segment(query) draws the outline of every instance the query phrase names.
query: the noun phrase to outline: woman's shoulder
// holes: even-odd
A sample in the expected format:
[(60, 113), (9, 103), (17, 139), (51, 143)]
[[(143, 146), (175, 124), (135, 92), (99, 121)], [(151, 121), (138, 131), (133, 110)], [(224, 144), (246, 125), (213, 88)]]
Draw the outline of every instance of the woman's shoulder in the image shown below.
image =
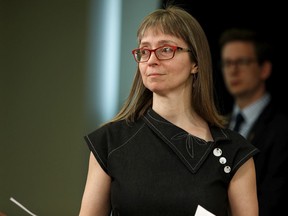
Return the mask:
[(216, 140), (215, 144), (217, 149), (219, 148), (223, 154), (223, 155), (227, 160), (228, 161), (233, 161), (233, 165), (231, 163), (232, 173), (235, 173), (242, 164), (259, 152), (259, 150), (244, 137), (240, 134), (228, 128), (219, 128), (218, 130), (222, 132), (224, 138)]
[(118, 140), (123, 138), (134, 133), (136, 131), (143, 126), (144, 122), (141, 120), (134, 122), (129, 122), (125, 120), (119, 120), (121, 121), (109, 122), (104, 124), (97, 128), (93, 131), (84, 136), (92, 140), (106, 139), (117, 138)]
[(227, 127), (222, 128), (218, 127), (211, 127), (211, 129), (214, 139), (219, 140), (219, 139), (225, 141), (229, 143), (235, 143), (241, 142), (246, 143), (248, 142), (247, 139), (237, 132), (236, 132), (232, 130)]

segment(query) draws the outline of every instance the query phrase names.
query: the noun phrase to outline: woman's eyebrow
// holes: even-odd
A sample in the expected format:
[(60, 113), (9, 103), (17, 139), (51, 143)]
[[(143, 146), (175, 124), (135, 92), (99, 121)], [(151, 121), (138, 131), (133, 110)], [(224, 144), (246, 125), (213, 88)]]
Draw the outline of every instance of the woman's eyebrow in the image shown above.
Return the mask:
[[(172, 44), (170, 43), (176, 44), (176, 42), (169, 40), (161, 40), (157, 42), (157, 45)], [(143, 41), (145, 42), (141, 42), (140, 45), (143, 46), (151, 45), (151, 43), (149, 42)]]

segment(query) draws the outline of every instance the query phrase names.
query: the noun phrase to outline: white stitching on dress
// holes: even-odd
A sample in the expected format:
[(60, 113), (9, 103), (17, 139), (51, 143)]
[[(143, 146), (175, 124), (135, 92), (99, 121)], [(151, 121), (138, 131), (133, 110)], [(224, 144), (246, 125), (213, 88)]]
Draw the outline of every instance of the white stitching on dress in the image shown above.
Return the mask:
[(135, 134), (134, 134), (126, 141), (118, 147), (113, 150), (108, 154), (108, 158), (109, 158), (111, 154), (117, 150), (125, 145), (134, 137), (138, 134), (140, 130), (144, 127), (145, 123), (143, 123), (143, 125), (137, 130)]
[(94, 147), (90, 139), (89, 140), (89, 136), (86, 136), (90, 144), (90, 145), (94, 150), (94, 151), (97, 155), (100, 161), (107, 170), (107, 167), (103, 161), (102, 160), (98, 153)]
[(238, 165), (239, 164), (245, 159), (249, 157), (249, 156), (253, 154), (253, 152), (257, 151), (257, 149), (254, 149), (250, 152), (244, 157), (236, 164), (234, 165), (232, 170), (234, 170)]
[[(154, 126), (152, 127), (156, 129), (154, 130), (157, 130), (165, 139), (166, 140), (172, 145), (177, 152), (179, 152), (179, 153), (182, 157), (187, 163), (192, 170), (195, 170), (186, 159), (183, 154), (179, 151), (178, 150), (173, 144), (174, 143), (171, 143), (158, 129), (151, 123), (153, 122), (150, 122), (148, 118), (144, 116), (144, 118), (152, 125), (150, 126)], [(196, 168), (204, 156), (205, 155), (207, 154), (204, 154), (201, 158), (197, 164), (196, 162)]]

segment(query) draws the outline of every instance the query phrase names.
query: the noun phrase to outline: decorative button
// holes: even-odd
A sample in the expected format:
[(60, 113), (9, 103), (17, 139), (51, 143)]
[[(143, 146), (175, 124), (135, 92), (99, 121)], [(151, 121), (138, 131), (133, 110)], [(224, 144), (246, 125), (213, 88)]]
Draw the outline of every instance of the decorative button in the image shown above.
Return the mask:
[(221, 164), (225, 164), (227, 160), (226, 159), (225, 157), (220, 157), (219, 161)]
[(224, 169), (225, 174), (226, 173), (230, 173), (231, 169), (230, 166), (225, 166)]
[(223, 151), (219, 148), (215, 148), (213, 151), (213, 154), (218, 157), (221, 156), (222, 152)]

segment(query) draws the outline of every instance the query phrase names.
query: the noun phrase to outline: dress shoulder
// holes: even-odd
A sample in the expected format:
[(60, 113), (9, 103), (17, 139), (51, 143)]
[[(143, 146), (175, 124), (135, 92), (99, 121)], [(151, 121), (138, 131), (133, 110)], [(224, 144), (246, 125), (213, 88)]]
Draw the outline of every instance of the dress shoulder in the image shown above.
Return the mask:
[(240, 134), (234, 131), (227, 128), (225, 129), (221, 129), (226, 136), (228, 137), (227, 142), (228, 143), (222, 142), (221, 147), (226, 154), (225, 154), (228, 160), (233, 162), (231, 165), (231, 175), (233, 176), (240, 167), (248, 160), (260, 152), (259, 149), (252, 144), (244, 137)]
[(104, 125), (98, 128), (92, 132), (84, 136), (84, 140), (85, 140), (90, 150), (93, 154), (105, 172), (108, 173), (107, 164), (108, 158), (111, 153), (126, 142), (134, 134), (142, 127), (144, 123), (140, 121), (132, 123), (128, 123), (123, 120), (122, 121), (112, 122)]

